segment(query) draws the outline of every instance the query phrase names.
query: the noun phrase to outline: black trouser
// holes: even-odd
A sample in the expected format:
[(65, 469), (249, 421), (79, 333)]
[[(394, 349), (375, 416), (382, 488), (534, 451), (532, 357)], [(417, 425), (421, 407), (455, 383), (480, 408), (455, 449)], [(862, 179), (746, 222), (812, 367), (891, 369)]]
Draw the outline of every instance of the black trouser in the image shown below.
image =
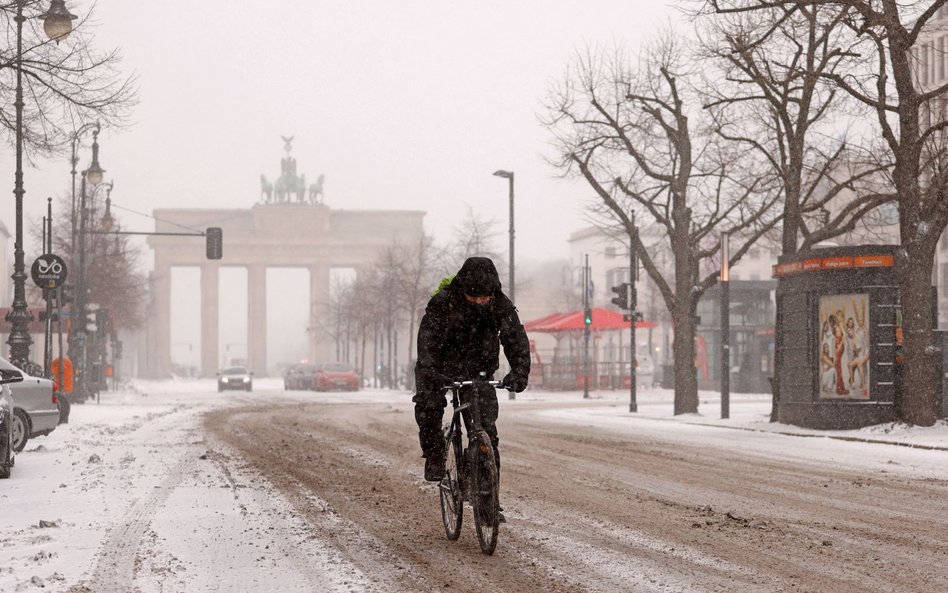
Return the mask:
[[(419, 430), (419, 438), (422, 451), (424, 457), (445, 455), (445, 446), (442, 423), (447, 400), (444, 392), (435, 392), (419, 392), (411, 399), (415, 404), (415, 417)], [(499, 408), (496, 391), (492, 386), (484, 385), (478, 389), (478, 405), (481, 417), (481, 424), (490, 439), (494, 449), (496, 461), (499, 469), (500, 461), (496, 424)], [(467, 401), (474, 389), (469, 387), (461, 389), (460, 395), (462, 403)], [(469, 431), (471, 426), (470, 407), (462, 412), (466, 427)]]

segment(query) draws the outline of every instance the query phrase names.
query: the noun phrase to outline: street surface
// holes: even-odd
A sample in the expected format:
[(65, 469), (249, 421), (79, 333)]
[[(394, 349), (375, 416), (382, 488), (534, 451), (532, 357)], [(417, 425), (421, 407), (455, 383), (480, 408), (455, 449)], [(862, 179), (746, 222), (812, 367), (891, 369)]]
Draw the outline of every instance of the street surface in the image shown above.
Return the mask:
[(536, 412), (583, 402), (511, 406), (502, 414), (502, 500), (508, 517), (495, 558), (480, 555), (469, 512), (460, 541), (447, 542), (441, 528), (435, 487), (423, 482), (410, 409), (406, 404), (311, 404), (279, 409), (227, 410), (210, 415), (206, 426), (276, 485), (312, 529), (383, 591), (619, 591), (804, 591), (846, 593), (948, 591), (948, 500), (945, 479), (911, 479), (891, 473), (781, 459), (771, 454), (732, 450), (729, 440), (747, 439), (747, 435), (706, 428), (687, 435), (663, 435), (660, 426), (621, 434), (551, 421)]
[[(368, 390), (354, 394), (285, 392), (264, 379), (255, 393), (214, 394), (211, 383), (106, 395), (101, 405), (75, 406), (73, 423), (29, 444), (10, 479), (0, 487), (0, 561), (0, 591), (139, 592), (271, 591), (650, 592), (726, 592), (904, 593), (945, 591), (948, 580), (948, 452), (761, 432), (753, 422), (733, 422), (744, 431), (706, 425), (708, 418), (671, 419), (669, 392), (645, 392), (638, 415), (627, 413), (627, 395), (607, 392), (585, 401), (578, 394), (522, 393), (515, 402), (501, 397), (502, 500), (507, 518), (494, 557), (480, 554), (469, 509), (458, 542), (444, 539), (436, 487), (423, 481), (409, 394)], [(745, 405), (763, 419), (766, 401), (735, 401), (735, 417)]]

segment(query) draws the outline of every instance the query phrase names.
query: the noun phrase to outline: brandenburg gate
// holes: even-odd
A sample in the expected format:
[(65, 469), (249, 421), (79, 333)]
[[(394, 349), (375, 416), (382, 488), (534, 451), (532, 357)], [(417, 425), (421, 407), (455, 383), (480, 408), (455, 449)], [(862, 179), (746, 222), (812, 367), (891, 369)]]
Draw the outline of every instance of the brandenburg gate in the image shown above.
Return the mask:
[[(308, 188), (295, 173), (295, 159), (289, 156), (291, 138), (285, 139), (287, 155), (282, 161), (283, 173), (274, 186), (261, 179), (261, 202), (248, 209), (159, 209), (154, 211), (156, 233), (178, 233), (215, 227), (223, 228), (223, 259), (206, 260), (203, 241), (175, 236), (151, 235), (147, 242), (154, 251), (154, 270), (152, 274), (152, 300), (149, 311), (143, 374), (155, 378), (165, 378), (171, 374), (171, 328), (172, 310), (171, 271), (173, 267), (184, 266), (200, 268), (201, 311), (201, 376), (215, 376), (220, 360), (219, 272), (221, 267), (243, 267), (247, 269), (247, 359), (249, 369), (259, 376), (267, 375), (267, 268), (308, 268), (310, 310), (319, 319), (328, 315), (330, 292), (330, 269), (335, 268), (367, 269), (376, 261), (380, 252), (394, 243), (415, 244), (422, 235), (424, 212), (400, 210), (339, 210), (328, 207), (322, 200), (322, 179)], [(333, 343), (325, 332), (309, 331), (310, 360), (329, 360)]]

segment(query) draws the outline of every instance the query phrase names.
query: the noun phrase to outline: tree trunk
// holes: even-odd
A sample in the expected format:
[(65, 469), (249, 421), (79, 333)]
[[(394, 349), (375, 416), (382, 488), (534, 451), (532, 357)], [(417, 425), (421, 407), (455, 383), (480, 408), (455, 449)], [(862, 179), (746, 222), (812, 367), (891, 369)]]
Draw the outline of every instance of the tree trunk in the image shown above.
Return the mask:
[(909, 424), (931, 427), (937, 419), (941, 365), (940, 355), (933, 342), (933, 296), (931, 288), (931, 264), (934, 258), (934, 242), (930, 245), (909, 245), (901, 252), (897, 266), (901, 295), (902, 310), (904, 362), (902, 366), (903, 376), (903, 390), (900, 409), (902, 419)]
[(697, 375), (695, 365), (695, 309), (692, 303), (683, 298), (671, 313), (674, 326), (673, 348), (675, 377), (674, 410), (675, 415), (698, 412)]

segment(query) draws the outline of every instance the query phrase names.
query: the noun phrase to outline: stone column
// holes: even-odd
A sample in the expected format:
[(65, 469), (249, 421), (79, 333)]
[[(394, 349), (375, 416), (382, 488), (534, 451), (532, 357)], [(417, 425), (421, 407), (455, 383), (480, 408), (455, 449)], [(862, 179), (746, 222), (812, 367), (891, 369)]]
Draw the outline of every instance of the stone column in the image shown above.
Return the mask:
[(309, 322), (310, 360), (316, 362), (327, 362), (335, 359), (334, 345), (330, 340), (326, 325), (329, 321), (330, 283), (330, 265), (321, 263), (309, 267), (310, 279), (310, 318)]
[(261, 263), (248, 266), (248, 339), (247, 348), (249, 369), (258, 377), (264, 377), (267, 373), (267, 320), (266, 291), (267, 267)]
[(219, 355), (219, 265), (215, 263), (204, 263), (201, 269), (201, 373), (202, 377), (214, 377), (220, 364)]
[(154, 297), (154, 326), (153, 377), (159, 379), (169, 378), (171, 373), (171, 272), (172, 268), (168, 260), (156, 254), (155, 261), (155, 270), (153, 275)]

